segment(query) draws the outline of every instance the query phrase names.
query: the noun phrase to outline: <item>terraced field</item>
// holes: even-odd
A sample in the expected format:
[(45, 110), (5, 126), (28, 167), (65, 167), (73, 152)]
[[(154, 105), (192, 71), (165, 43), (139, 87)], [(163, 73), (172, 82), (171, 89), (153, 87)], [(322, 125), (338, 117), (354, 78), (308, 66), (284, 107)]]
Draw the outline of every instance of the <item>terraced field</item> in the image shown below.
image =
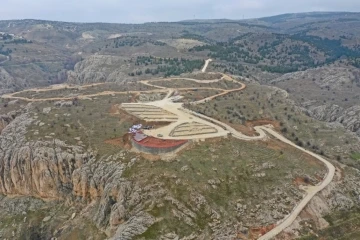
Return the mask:
[(170, 134), (170, 136), (178, 137), (195, 135), (217, 133), (217, 129), (213, 127), (202, 123), (194, 122), (187, 122), (189, 123), (184, 123), (176, 127)]
[(144, 120), (148, 122), (174, 122), (178, 120), (178, 117), (174, 114), (163, 109), (159, 107), (142, 104), (141, 104), (122, 103), (121, 107), (130, 114), (135, 116), (142, 120)]

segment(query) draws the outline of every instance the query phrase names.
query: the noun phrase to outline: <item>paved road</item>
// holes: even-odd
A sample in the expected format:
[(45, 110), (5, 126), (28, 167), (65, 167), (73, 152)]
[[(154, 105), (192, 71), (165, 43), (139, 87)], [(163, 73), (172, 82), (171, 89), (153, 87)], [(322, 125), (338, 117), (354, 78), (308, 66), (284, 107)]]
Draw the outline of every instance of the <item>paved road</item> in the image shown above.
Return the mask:
[(209, 64), (212, 60), (213, 59), (210, 59), (206, 60), (205, 64), (202, 70), (203, 73), (207, 71), (206, 70)]

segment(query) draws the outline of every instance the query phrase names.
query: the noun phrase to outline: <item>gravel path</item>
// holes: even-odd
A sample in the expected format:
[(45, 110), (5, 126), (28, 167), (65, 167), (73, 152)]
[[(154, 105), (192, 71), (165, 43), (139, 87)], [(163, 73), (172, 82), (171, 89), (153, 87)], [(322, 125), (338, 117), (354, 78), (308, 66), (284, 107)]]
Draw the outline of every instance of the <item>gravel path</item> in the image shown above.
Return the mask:
[(205, 64), (202, 70), (203, 73), (205, 73), (207, 68), (209, 64), (212, 60), (213, 59), (210, 59), (206, 60)]

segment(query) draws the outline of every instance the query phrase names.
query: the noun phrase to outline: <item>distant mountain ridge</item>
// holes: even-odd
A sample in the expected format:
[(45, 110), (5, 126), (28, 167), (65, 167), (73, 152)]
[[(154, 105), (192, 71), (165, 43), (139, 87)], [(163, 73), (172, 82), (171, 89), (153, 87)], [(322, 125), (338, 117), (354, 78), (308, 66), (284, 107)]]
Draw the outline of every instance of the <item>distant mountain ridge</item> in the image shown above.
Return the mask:
[(331, 12), (314, 11), (314, 12), (287, 13), (275, 15), (256, 18), (251, 18), (243, 19), (242, 20), (240, 16), (239, 19), (230, 19), (226, 18), (212, 19), (188, 19), (177, 21), (169, 21), (171, 22), (164, 21), (156, 22), (132, 23), (118, 23), (96, 22), (81, 22), (59, 21), (39, 19), (20, 19), (0, 20), (0, 22), (18, 22), (20, 21), (38, 23), (50, 22), (57, 23), (62, 23), (67, 24), (65, 23), (77, 24), (81, 25), (82, 24), (106, 24), (119, 25), (117, 24), (126, 25), (139, 25), (153, 23), (181, 23), (185, 22), (204, 23), (217, 23), (240, 22), (251, 22), (255, 20), (257, 21), (261, 21), (269, 23), (277, 23), (281, 21), (285, 21), (291, 19), (302, 19), (306, 18), (319, 19), (329, 18), (352, 17), (358, 17), (360, 20), (360, 12), (339, 12), (335, 11)]

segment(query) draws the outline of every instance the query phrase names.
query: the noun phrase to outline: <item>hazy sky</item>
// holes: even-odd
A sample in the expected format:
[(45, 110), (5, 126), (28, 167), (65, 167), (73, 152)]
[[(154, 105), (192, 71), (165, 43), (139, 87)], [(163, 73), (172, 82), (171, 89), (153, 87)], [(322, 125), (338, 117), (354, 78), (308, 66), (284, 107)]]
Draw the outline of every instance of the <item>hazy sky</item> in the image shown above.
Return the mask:
[(360, 11), (360, 0), (1, 0), (0, 17), (1, 20), (10, 19), (23, 19), (27, 18), (36, 19), (67, 21), (84, 22), (101, 22), (136, 23), (155, 21), (175, 21), (189, 19), (215, 19), (224, 18), (233, 19), (252, 18), (294, 12), (325, 11)]

